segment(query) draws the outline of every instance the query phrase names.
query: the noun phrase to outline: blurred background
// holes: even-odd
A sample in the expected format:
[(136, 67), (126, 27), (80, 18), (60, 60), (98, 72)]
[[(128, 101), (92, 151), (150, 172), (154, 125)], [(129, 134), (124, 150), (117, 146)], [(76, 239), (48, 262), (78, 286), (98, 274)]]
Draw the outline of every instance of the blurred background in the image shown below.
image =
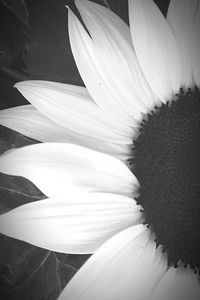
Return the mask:
[[(71, 52), (68, 35), (67, 22), (67, 9), (63, 6), (68, 5), (74, 12), (78, 14), (73, 0), (0, 0), (0, 109), (12, 107), (28, 103), (13, 86), (16, 82), (35, 79), (55, 81), (77, 85), (84, 85), (80, 77)], [(0, 235), (0, 300), (56, 300), (59, 294), (70, 279), (87, 259), (90, 255), (66, 255), (41, 249), (20, 241)], [(0, 215), (20, 205), (45, 198), (43, 194), (30, 182), (24, 178), (0, 174)], [(38, 142), (0, 125), (0, 153), (15, 147), (19, 147)], [(127, 0), (97, 0), (96, 2), (106, 6), (117, 14), (128, 24)], [(165, 16), (169, 0), (154, 0)]]

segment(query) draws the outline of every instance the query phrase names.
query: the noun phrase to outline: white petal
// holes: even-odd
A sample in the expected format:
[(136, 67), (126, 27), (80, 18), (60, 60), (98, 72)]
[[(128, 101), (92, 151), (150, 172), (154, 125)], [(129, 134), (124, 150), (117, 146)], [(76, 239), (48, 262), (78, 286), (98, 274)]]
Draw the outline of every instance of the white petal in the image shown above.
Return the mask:
[(194, 79), (197, 86), (200, 87), (200, 5), (198, 0), (198, 9), (196, 13), (195, 20), (193, 27), (192, 38), (191, 49), (192, 55), (193, 73)]
[(155, 291), (151, 299), (154, 300), (189, 300), (187, 299), (195, 300), (199, 300), (200, 298), (200, 286), (197, 277), (193, 272), (192, 270), (181, 268), (176, 269), (172, 268), (170, 268), (160, 282)]
[[(121, 143), (131, 143), (134, 132), (132, 128), (112, 122), (108, 116), (96, 105), (86, 93), (85, 88), (77, 87), (65, 84), (59, 84), (52, 82), (38, 81), (25, 81), (18, 83), (15, 85), (27, 100), (40, 111), (40, 112), (53, 121), (64, 128), (66, 128), (76, 132), (82, 134), (105, 141)], [(79, 92), (83, 89), (83, 93)]]
[(97, 249), (109, 238), (116, 233), (129, 226), (138, 223), (141, 218), (140, 208), (133, 199), (123, 196), (111, 194), (89, 193), (73, 193), (66, 193), (65, 198), (50, 198), (30, 203), (14, 209), (7, 213), (0, 216), (0, 232), (8, 236), (22, 240), (34, 245), (50, 250), (67, 253), (92, 253)]
[(7, 127), (11, 129), (19, 132), (24, 135), (42, 142), (63, 142), (76, 144), (99, 151), (105, 153), (109, 154), (118, 158), (125, 160), (131, 157), (131, 151), (129, 145), (123, 144), (115, 144), (88, 137), (89, 136), (82, 135), (61, 126), (52, 121), (42, 114), (31, 105), (25, 105), (2, 110), (0, 112), (0, 124)]
[(108, 155), (75, 145), (62, 143), (45, 143), (43, 144), (36, 144), (8, 151), (0, 157), (0, 171), (7, 174), (21, 176), (25, 177), (34, 183), (43, 193), (49, 197), (53, 197), (64, 196), (69, 188), (73, 185), (76, 189), (90, 191), (110, 192), (122, 194), (130, 194), (137, 190), (139, 184), (136, 178), (123, 162)]
[(132, 38), (136, 53), (144, 73), (150, 86), (155, 94), (164, 102), (170, 98), (172, 94), (178, 92), (181, 84), (182, 68), (179, 51), (176, 41), (168, 24), (164, 17), (152, 0), (129, 0), (129, 19), (131, 28)]
[(128, 124), (129, 126), (136, 125), (135, 119), (141, 119), (141, 115), (136, 109), (133, 115), (131, 116), (127, 114), (127, 106), (130, 107), (125, 100), (122, 107), (120, 96), (120, 88), (116, 88), (115, 83), (114, 85), (113, 80), (108, 73), (103, 62), (104, 57), (101, 56), (93, 41), (88, 34), (79, 21), (69, 8), (68, 20), (69, 24), (69, 32), (70, 42), (75, 61), (79, 70), (81, 76), (88, 90), (96, 103), (107, 113), (109, 113), (111, 118), (117, 120), (121, 123)]
[(198, 0), (171, 0), (169, 6), (167, 15), (167, 19), (175, 35), (178, 45), (179, 45), (180, 53), (182, 57), (183, 73), (181, 85), (187, 88), (190, 87), (195, 83), (193, 83), (192, 72), (191, 47), (191, 41), (192, 43), (191, 37), (195, 14)]
[(2, 110), (0, 112), (0, 121), (1, 125), (5, 126), (11, 129), (19, 132), (24, 135), (42, 142), (65, 142), (68, 140), (69, 136), (63, 127), (60, 126), (46, 117), (37, 110), (31, 105), (25, 105)]
[[(130, 45), (132, 45), (130, 30), (127, 24), (111, 10), (106, 8), (106, 7), (90, 1), (84, 0), (75, 0), (75, 3), (78, 8), (79, 9), (84, 8), (91, 11), (91, 8), (95, 14), (96, 11), (96, 16), (98, 20), (107, 26), (109, 30), (112, 30), (112, 32), (116, 37), (117, 39), (117, 35), (120, 35), (124, 37), (126, 43)], [(99, 17), (100, 13), (102, 15), (102, 19), (100, 21)], [(118, 46), (123, 47), (123, 44)], [(95, 22), (96, 23), (97, 19)]]
[(151, 280), (151, 272), (158, 272), (161, 277), (166, 267), (160, 268), (161, 262), (157, 263), (157, 259), (155, 243), (151, 240), (149, 232), (143, 225), (137, 225), (122, 231), (114, 236), (95, 252), (95, 253), (83, 266), (75, 275), (60, 295), (59, 300), (69, 299), (72, 300), (103, 300), (119, 300), (124, 299), (129, 300), (138, 299), (150, 299), (142, 297), (149, 295), (149, 283)]
[[(103, 72), (108, 77), (107, 79), (118, 92), (118, 104), (126, 110), (127, 114), (134, 115), (134, 111), (137, 110), (144, 113), (147, 112), (147, 106), (151, 107), (153, 100), (146, 82), (142, 73), (132, 46), (130, 42), (131, 38), (130, 30), (121, 20), (121, 28), (125, 26), (130, 36), (130, 40), (127, 41), (126, 36), (122, 35), (124, 30), (120, 30), (119, 24), (120, 20), (119, 17), (103, 6), (87, 0), (76, 0), (76, 4), (83, 20), (92, 38), (96, 50), (99, 54), (99, 58), (102, 59), (103, 68)], [(148, 88), (147, 94), (145, 92)], [(100, 104), (105, 106), (106, 104)]]

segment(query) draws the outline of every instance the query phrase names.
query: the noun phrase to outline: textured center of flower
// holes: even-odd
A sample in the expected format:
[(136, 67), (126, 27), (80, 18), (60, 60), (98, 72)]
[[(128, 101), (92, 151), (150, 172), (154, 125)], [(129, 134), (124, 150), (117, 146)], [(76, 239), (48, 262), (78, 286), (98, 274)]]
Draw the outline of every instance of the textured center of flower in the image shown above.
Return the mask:
[(137, 200), (138, 204), (142, 205), (144, 212), (145, 222), (149, 227), (155, 233), (157, 245), (162, 245), (164, 250), (167, 254), (168, 260), (168, 264), (176, 267), (181, 263), (188, 265), (199, 273), (200, 267), (200, 94), (198, 89), (192, 92), (189, 90), (186, 94), (182, 90), (171, 103), (164, 104), (158, 108), (156, 107), (141, 124), (139, 137), (134, 142), (134, 158), (131, 163), (133, 172), (140, 182), (140, 194)]

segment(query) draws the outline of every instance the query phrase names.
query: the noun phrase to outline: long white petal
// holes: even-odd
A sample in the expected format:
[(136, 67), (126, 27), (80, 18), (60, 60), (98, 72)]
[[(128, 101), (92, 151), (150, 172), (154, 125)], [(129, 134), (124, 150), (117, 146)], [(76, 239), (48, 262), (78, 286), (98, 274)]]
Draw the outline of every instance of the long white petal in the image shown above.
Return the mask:
[[(102, 16), (101, 22), (102, 22), (108, 26), (108, 29), (113, 31), (112, 31), (115, 36), (120, 35), (124, 37), (126, 43), (127, 43), (132, 46), (132, 43), (130, 31), (129, 26), (119, 17), (111, 10), (106, 8), (105, 6), (100, 5), (97, 3), (85, 0), (81, 1), (77, 0), (75, 0), (75, 4), (77, 5), (78, 9), (81, 9), (81, 6), (86, 8), (87, 9), (94, 9), (95, 12), (98, 19), (98, 23), (100, 21), (98, 16), (101, 14)], [(123, 47), (123, 44), (118, 46)], [(112, 29), (111, 29), (111, 25), (112, 25)]]
[[(60, 295), (59, 300), (69, 299), (72, 300), (102, 300), (119, 300), (124, 299), (129, 300), (138, 299), (148, 299), (150, 284), (150, 281), (153, 286), (157, 280), (157, 278), (152, 281), (151, 272), (157, 272), (157, 277), (161, 277), (165, 271), (166, 267), (161, 258), (160, 254), (156, 255), (156, 250), (155, 243), (151, 240), (148, 229), (145, 228), (144, 225), (137, 225), (122, 231), (114, 236), (95, 252), (95, 253), (75, 275)], [(145, 294), (148, 298), (142, 298)]]
[[(110, 119), (91, 99), (86, 93), (85, 88), (77, 87), (65, 84), (58, 84), (53, 82), (43, 81), (38, 81), (26, 81), (20, 82), (15, 85), (27, 100), (43, 114), (50, 119), (64, 128), (66, 128), (76, 132), (82, 134), (105, 141), (120, 143), (131, 143), (134, 132), (133, 128), (121, 125), (117, 122), (113, 123)], [(79, 90), (83, 91), (81, 94)]]
[(14, 209), (7, 213), (0, 216), (0, 232), (8, 236), (22, 240), (34, 245), (50, 250), (67, 253), (92, 253), (97, 249), (110, 237), (121, 230), (141, 221), (141, 217), (140, 208), (133, 199), (123, 196), (113, 194), (89, 193), (76, 193), (72, 191), (72, 194), (66, 192), (65, 198), (50, 198), (30, 203)]
[(198, 9), (197, 9), (194, 23), (192, 31), (192, 38), (191, 49), (192, 57), (193, 73), (194, 79), (197, 86), (200, 87), (200, 4), (198, 0)]
[[(69, 8), (68, 18), (69, 26), (69, 31), (70, 43), (75, 60), (81, 76), (87, 88), (94, 100), (103, 110), (120, 123), (129, 124), (127, 125), (131, 126), (136, 124), (135, 120), (141, 119), (141, 115), (136, 109), (131, 116), (127, 112), (127, 107), (131, 107), (125, 100), (123, 106), (120, 97), (120, 88), (116, 89), (116, 85), (114, 84), (113, 80), (105, 67), (103, 60), (104, 58), (96, 47), (93, 40), (90, 37), (77, 18)], [(114, 72), (112, 75), (115, 76)], [(110, 67), (112, 68), (112, 64)]]
[[(147, 106), (151, 107), (153, 101), (146, 80), (145, 80), (137, 60), (135, 53), (131, 44), (122, 33), (124, 31), (119, 29), (117, 26), (120, 21), (119, 17), (103, 6), (87, 0), (76, 0), (76, 4), (83, 20), (91, 36), (95, 46), (96, 52), (97, 50), (104, 66), (103, 72), (106, 73), (107, 79), (118, 92), (119, 93), (118, 104), (126, 110), (127, 114), (131, 114), (136, 110), (140, 111), (144, 113), (147, 112)], [(131, 39), (130, 31), (127, 25), (121, 24), (121, 27), (125, 25), (129, 33), (130, 39)], [(105, 106), (106, 104), (100, 104)]]
[(7, 174), (21, 176), (25, 177), (34, 183), (43, 193), (49, 197), (53, 197), (64, 196), (69, 188), (73, 185), (78, 190), (105, 192), (110, 192), (122, 194), (130, 194), (137, 190), (139, 184), (136, 178), (124, 163), (114, 157), (98, 152), (79, 146), (71, 144), (59, 143), (44, 143), (42, 144), (36, 144), (8, 151), (0, 157), (0, 171)]
[(198, 0), (171, 0), (169, 6), (167, 15), (167, 19), (175, 35), (177, 42), (179, 46), (181, 56), (182, 56), (183, 71), (182, 82), (181, 80), (182, 86), (187, 88), (193, 85), (192, 71), (191, 48), (191, 44), (192, 40), (191, 39), (192, 31), (194, 20)]
[(69, 137), (65, 129), (49, 119), (42, 114), (31, 105), (24, 105), (21, 106), (0, 110), (0, 123), (4, 126), (16, 131), (31, 138), (44, 142), (66, 142)]
[(155, 290), (155, 292), (152, 297), (151, 300), (186, 300), (190, 299), (193, 300), (199, 300), (200, 298), (200, 285), (198, 281), (197, 277), (192, 270), (183, 268), (173, 269), (175, 268), (170, 268), (164, 276)]
[(131, 155), (130, 146), (125, 144), (115, 144), (106, 142), (83, 135), (63, 127), (50, 120), (31, 105), (25, 105), (2, 110), (0, 110), (0, 124), (18, 132), (29, 137), (37, 140), (43, 142), (60, 142), (71, 143), (76, 144), (99, 151), (105, 153), (112, 155), (123, 160), (128, 159)]
[(150, 86), (156, 95), (164, 102), (180, 89), (182, 74), (182, 66), (178, 47), (174, 36), (166, 20), (155, 4), (152, 0), (129, 0), (129, 18), (132, 36), (132, 38), (136, 53), (144, 73)]

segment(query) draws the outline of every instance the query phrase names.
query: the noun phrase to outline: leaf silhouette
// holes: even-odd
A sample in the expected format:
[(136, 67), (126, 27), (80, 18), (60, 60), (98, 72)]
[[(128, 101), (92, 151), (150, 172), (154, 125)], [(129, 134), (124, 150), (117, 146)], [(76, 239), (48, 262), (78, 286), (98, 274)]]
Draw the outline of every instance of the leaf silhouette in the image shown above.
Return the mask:
[[(0, 261), (1, 265), (0, 269), (1, 273), (0, 278), (0, 291), (1, 299), (6, 300), (19, 300), (23, 299), (36, 300), (55, 300), (68, 282), (87, 258), (89, 256), (72, 255), (60, 254), (42, 249), (7, 237), (2, 237), (0, 241), (1, 248), (0, 253)], [(77, 261), (75, 265), (73, 265), (73, 261)], [(74, 256), (74, 260), (70, 258)]]

